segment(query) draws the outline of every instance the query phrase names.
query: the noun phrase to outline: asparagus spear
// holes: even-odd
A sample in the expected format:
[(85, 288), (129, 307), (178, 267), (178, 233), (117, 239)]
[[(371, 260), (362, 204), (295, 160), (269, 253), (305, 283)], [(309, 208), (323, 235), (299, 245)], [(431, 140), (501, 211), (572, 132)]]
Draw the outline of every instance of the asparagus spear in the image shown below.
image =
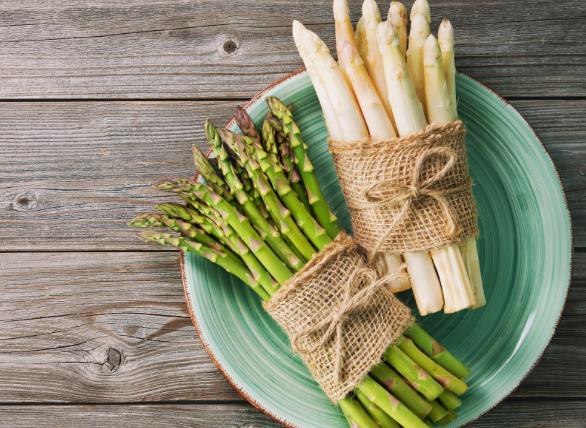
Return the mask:
[(441, 425), (446, 425), (456, 419), (456, 415), (455, 412), (448, 412), (448, 413), (445, 417), (438, 421), (438, 424)]
[(432, 410), (431, 404), (417, 393), (401, 376), (386, 363), (382, 362), (372, 369), (370, 375), (402, 402), (415, 414), (422, 419), (426, 417)]
[(420, 15), (424, 17), (429, 25), (431, 22), (431, 15), (430, 8), (429, 4), (427, 0), (416, 0), (412, 7), (410, 16), (410, 20), (413, 21), (416, 15)]
[(250, 272), (239, 258), (229, 252), (225, 249), (221, 250), (215, 250), (200, 243), (191, 241), (185, 238), (179, 237), (169, 234), (150, 231), (144, 231), (138, 236), (146, 242), (152, 242), (166, 246), (172, 246), (191, 253), (199, 255), (207, 259), (223, 268), (240, 279), (249, 286), (265, 301), (269, 299), (268, 293), (255, 281)]
[(380, 408), (397, 422), (406, 428), (427, 428), (427, 425), (407, 407), (369, 376), (366, 376), (357, 387), (356, 389), (364, 394), (372, 402)]
[(260, 142), (260, 136), (258, 132), (254, 123), (244, 108), (237, 106), (234, 117), (235, 117), (236, 122), (241, 130), (243, 135), (247, 136), (256, 140)]
[(463, 363), (447, 350), (437, 341), (432, 337), (421, 327), (417, 324), (413, 324), (403, 333), (408, 337), (412, 339), (420, 350), (441, 366), (453, 374), (462, 379), (469, 377), (470, 369), (463, 364)]
[(410, 338), (401, 337), (397, 343), (400, 349), (408, 355), (411, 359), (425, 370), (446, 389), (458, 395), (462, 395), (467, 390), (468, 386), (460, 379), (436, 363), (418, 348)]
[(222, 139), (239, 157), (253, 181), (254, 186), (258, 189), (270, 215), (279, 228), (282, 235), (286, 237), (307, 260), (311, 259), (315, 251), (311, 244), (303, 234), (292, 217), (291, 211), (283, 206), (279, 198), (271, 186), (267, 178), (254, 158), (247, 155), (245, 146), (240, 136), (225, 129), (218, 130)]
[(166, 190), (191, 193), (196, 197), (208, 205), (213, 207), (219, 212), (226, 223), (235, 230), (238, 235), (256, 256), (259, 260), (278, 283), (282, 285), (292, 276), (291, 272), (283, 262), (269, 247), (251, 224), (249, 219), (228, 202), (209, 188), (201, 183), (193, 182), (162, 182), (157, 185), (158, 190)]
[(430, 420), (434, 423), (438, 422), (447, 416), (449, 412), (445, 407), (440, 404), (435, 400), (430, 402), (432, 409), (428, 416)]
[(399, 428), (399, 425), (388, 415), (377, 406), (369, 400), (365, 394), (360, 391), (355, 392), (356, 397), (372, 418), (376, 423), (378, 427), (385, 428)]
[(444, 391), (438, 398), (438, 399), (446, 408), (447, 409), (451, 411), (454, 410), (462, 405), (461, 401), (456, 395), (449, 391)]
[(378, 428), (379, 425), (372, 419), (360, 403), (350, 397), (347, 397), (338, 402), (338, 403), (351, 428)]
[(338, 59), (343, 71), (351, 85), (359, 104), (371, 138), (377, 141), (387, 140), (396, 136), (391, 120), (385, 109), (377, 90), (357, 49), (350, 19), (347, 0), (334, 0), (334, 11), (337, 51)]
[(399, 38), (401, 54), (406, 55), (407, 45), (407, 15), (405, 6), (399, 1), (391, 1), (388, 14), (388, 19)]
[(391, 345), (386, 351), (383, 358), (392, 366), (420, 393), (428, 400), (435, 400), (445, 389), (428, 373), (408, 356), (396, 345)]
[(423, 74), (423, 47), (427, 38), (430, 33), (429, 24), (425, 17), (420, 14), (413, 14), (412, 10), (411, 21), (411, 29), (409, 35), (409, 46), (406, 53), (407, 62), (407, 66), (418, 98), (421, 103), (424, 103), (425, 96)]
[(297, 271), (302, 268), (306, 260), (301, 255), (297, 255), (286, 243), (280, 233), (260, 213), (258, 206), (253, 203), (236, 173), (230, 160), (228, 152), (222, 144), (216, 128), (210, 121), (206, 121), (204, 125), (207, 138), (218, 160), (218, 165), (232, 193), (246, 215), (271, 247), (281, 259), (287, 263), (289, 267)]
[(196, 169), (215, 192), (219, 194), (227, 200), (231, 202), (232, 197), (225, 182), (217, 173), (207, 158), (196, 145), (192, 145), (192, 152), (194, 164)]
[(306, 152), (306, 145), (301, 136), (301, 132), (297, 125), (294, 121), (290, 109), (276, 97), (268, 97), (267, 102), (273, 114), (282, 121), (284, 134), (289, 138), (296, 165), (301, 175), (308, 197), (309, 202), (315, 214), (318, 221), (332, 239), (336, 237), (340, 231), (336, 217), (330, 208), (323, 194), (318, 180), (315, 174), (314, 168)]

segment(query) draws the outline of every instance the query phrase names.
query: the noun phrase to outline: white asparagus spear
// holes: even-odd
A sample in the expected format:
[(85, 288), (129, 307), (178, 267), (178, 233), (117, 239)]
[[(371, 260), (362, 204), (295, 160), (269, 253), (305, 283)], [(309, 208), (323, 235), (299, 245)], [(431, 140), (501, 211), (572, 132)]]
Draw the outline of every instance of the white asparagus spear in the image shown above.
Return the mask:
[[(351, 86), (358, 101), (372, 140), (382, 141), (397, 137), (392, 123), (382, 103), (381, 98), (370, 77), (362, 59), (356, 48), (354, 36), (350, 19), (348, 5), (346, 0), (334, 0), (333, 7), (335, 21), (336, 41), (339, 62)], [(404, 262), (399, 254), (377, 254), (375, 258), (375, 265), (379, 274), (383, 276), (389, 274), (400, 274), (404, 269)], [(410, 289), (410, 282), (406, 274), (402, 277), (389, 282), (389, 288), (395, 293)], [(362, 23), (359, 31), (362, 31)]]
[(415, 15), (422, 15), (430, 25), (431, 23), (431, 13), (429, 4), (427, 0), (416, 0), (412, 6), (410, 16), (410, 20), (413, 21)]
[(356, 48), (352, 26), (350, 19), (348, 5), (346, 0), (334, 0), (333, 4), (335, 23), (336, 42), (339, 64), (351, 85), (360, 107), (371, 138), (376, 141), (388, 140), (396, 136), (393, 126), (379, 95)]
[[(445, 306), (444, 311), (449, 314), (476, 305), (476, 299), (458, 244), (454, 243), (437, 249), (431, 250), (431, 254), (440, 277), (444, 295)], [(434, 124), (443, 124), (455, 120), (457, 116), (456, 108), (450, 101), (447, 85), (441, 60), (441, 52), (437, 41), (434, 36), (430, 34), (424, 46), (424, 66), (425, 96), (429, 121)]]
[(424, 99), (423, 62), (423, 48), (426, 40), (430, 33), (429, 24), (423, 15), (418, 14), (414, 15), (412, 13), (411, 20), (411, 27), (409, 35), (409, 45), (406, 54), (407, 65), (418, 97), (421, 102), (424, 103)]
[(315, 72), (319, 75), (329, 99), (333, 110), (338, 120), (343, 127), (344, 140), (349, 141), (363, 140), (369, 137), (368, 131), (356, 99), (339, 65), (332, 57), (329, 50), (323, 41), (314, 33), (304, 27), (301, 23), (294, 21), (293, 28), (294, 37), (299, 50), (307, 55), (307, 61), (312, 62)]
[(401, 51), (404, 56), (406, 54), (407, 46), (407, 14), (405, 6), (399, 1), (391, 1), (388, 14), (388, 19), (399, 38)]
[[(444, 18), (441, 23), (438, 30), (438, 40), (442, 56), (442, 63), (447, 85), (450, 102), (457, 113), (456, 85), (455, 80), (456, 72), (454, 50), (454, 33), (452, 25), (448, 19)], [(476, 302), (475, 308), (483, 306), (486, 304), (480, 267), (476, 240), (473, 236), (460, 243), (460, 249), (469, 278), (475, 294)]]
[(356, 39), (359, 52), (366, 66), (368, 72), (381, 98), (386, 110), (394, 125), (394, 120), (388, 98), (384, 68), (378, 46), (376, 34), (376, 29), (381, 20), (381, 13), (375, 0), (364, 0), (362, 7), (362, 16), (357, 27)]
[[(401, 53), (398, 38), (389, 22), (378, 24), (377, 35), (380, 50), (383, 60), (387, 85), (390, 94), (389, 101), (396, 120), (399, 135), (404, 136), (424, 128), (427, 124), (422, 106), (416, 94), (408, 72), (404, 57)], [(408, 252), (403, 254), (411, 280), (412, 287), (419, 312), (423, 315), (439, 311), (443, 308), (443, 296), (439, 281), (431, 258), (428, 252), (424, 251)]]

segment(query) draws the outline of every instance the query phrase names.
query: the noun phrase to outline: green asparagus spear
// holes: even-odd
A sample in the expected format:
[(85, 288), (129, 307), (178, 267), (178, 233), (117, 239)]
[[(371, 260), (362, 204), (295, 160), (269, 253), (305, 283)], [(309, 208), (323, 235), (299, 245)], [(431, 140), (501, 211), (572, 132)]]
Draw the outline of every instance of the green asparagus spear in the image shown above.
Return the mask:
[(456, 376), (462, 379), (466, 379), (470, 373), (470, 369), (448, 351), (444, 347), (417, 324), (414, 324), (403, 333), (413, 340), (419, 349), (420, 349), (437, 363)]
[(369, 400), (365, 394), (360, 391), (355, 391), (356, 396), (362, 405), (374, 421), (382, 428), (399, 428), (399, 425), (388, 415), (377, 406)]
[(165, 233), (161, 233), (150, 231), (146, 231), (139, 234), (140, 238), (147, 242), (154, 242), (166, 246), (172, 246), (203, 257), (218, 265), (237, 277), (252, 288), (263, 300), (267, 301), (270, 297), (266, 291), (256, 282), (250, 272), (239, 258), (229, 252), (225, 249), (220, 251), (207, 247), (200, 243), (191, 241), (185, 238)]
[(450, 411), (445, 417), (438, 421), (438, 424), (441, 425), (446, 425), (456, 419), (456, 414), (457, 413)]
[(431, 412), (432, 408), (431, 404), (421, 396), (408, 384), (404, 380), (398, 373), (385, 363), (383, 362), (374, 367), (371, 371), (370, 375), (388, 390), (403, 403), (414, 413), (419, 417), (423, 419)]
[(286, 237), (307, 260), (311, 259), (315, 251), (311, 244), (303, 234), (292, 217), (290, 210), (283, 206), (279, 198), (272, 188), (257, 162), (249, 156), (246, 156), (246, 150), (243, 149), (244, 143), (241, 142), (240, 136), (225, 129), (220, 129), (218, 132), (223, 141), (240, 157), (249, 175), (252, 179), (254, 185), (259, 191), (273, 220), (279, 228), (282, 235)]
[(259, 143), (247, 137), (242, 137), (234, 135), (233, 138), (238, 150), (238, 154), (244, 158), (252, 167), (257, 163), (261, 171), (265, 173), (271, 183), (272, 187), (277, 193), (282, 201), (292, 214), (297, 224), (318, 250), (322, 249), (332, 241), (326, 232), (314, 218), (311, 213), (307, 208), (299, 199), (296, 192), (294, 192), (287, 177), (283, 171), (279, 163), (273, 162), (269, 155), (267, 154)]
[(219, 229), (208, 219), (192, 209), (188, 207), (175, 203), (163, 203), (155, 206), (156, 210), (157, 209), (170, 218), (178, 218), (200, 227), (207, 233), (214, 236), (221, 243), (228, 244), (223, 240), (225, 238)]
[(171, 191), (191, 193), (196, 197), (208, 205), (215, 208), (221, 215), (225, 222), (234, 229), (243, 242), (247, 245), (277, 282), (282, 286), (293, 274), (287, 267), (265, 242), (251, 224), (249, 219), (223, 198), (201, 183), (193, 182), (185, 182), (179, 183), (171, 181), (169, 182), (163, 182), (156, 185), (159, 190), (169, 190)]
[(265, 117), (262, 126), (261, 130), (263, 146), (267, 153), (268, 153), (276, 160), (274, 161), (278, 161), (278, 151), (276, 138), (275, 133), (275, 129), (271, 125), (269, 118), (271, 115), (270, 110)]
[(442, 386), (436, 381), (422, 368), (410, 358), (396, 345), (391, 345), (386, 351), (384, 355), (385, 360), (393, 367), (420, 393), (428, 400), (435, 400), (444, 390)]
[(397, 344), (412, 360), (424, 369), (446, 389), (458, 395), (465, 393), (468, 387), (461, 379), (455, 376), (435, 362), (420, 350), (410, 338), (402, 337), (398, 340)]
[(366, 376), (356, 388), (356, 390), (361, 391), (372, 402), (380, 408), (399, 424), (406, 428), (427, 428), (426, 424), (406, 406), (369, 376)]
[(194, 164), (196, 169), (202, 176), (214, 191), (219, 194), (227, 200), (232, 201), (232, 196), (224, 180), (220, 177), (207, 158), (196, 145), (192, 145), (192, 152)]
[(314, 172), (314, 168), (306, 152), (306, 146), (301, 136), (301, 132), (293, 119), (291, 111), (277, 97), (268, 97), (267, 102), (272, 113), (281, 121), (285, 135), (289, 138), (294, 155), (295, 162), (301, 175), (308, 197), (309, 202), (313, 209), (319, 222), (326, 230), (328, 234), (332, 239), (336, 237), (339, 232), (339, 228), (336, 216), (332, 212), (321, 190), (321, 188)]
[(218, 164), (232, 193), (244, 212), (256, 228), (260, 231), (261, 235), (266, 237), (267, 242), (280, 258), (296, 271), (300, 270), (304, 265), (306, 261), (302, 256), (295, 254), (283, 239), (281, 235), (259, 212), (257, 205), (253, 202), (244, 188), (243, 184), (238, 177), (229, 158), (229, 154), (221, 143), (220, 138), (215, 127), (210, 121), (206, 121), (204, 126), (208, 140), (218, 160)]
[(461, 401), (456, 395), (449, 391), (444, 391), (438, 398), (438, 399), (448, 410), (452, 411), (456, 409), (462, 405)]
[(430, 420), (434, 423), (436, 423), (448, 415), (449, 411), (443, 406), (435, 400), (434, 400), (430, 402), (432, 409), (428, 416)]
[(243, 135), (250, 137), (260, 142), (260, 137), (255, 125), (245, 109), (240, 106), (237, 106), (234, 116), (237, 124), (241, 130)]
[(378, 428), (379, 426), (369, 415), (363, 407), (355, 400), (349, 397), (347, 397), (338, 402), (338, 403), (349, 424), (350, 428)]

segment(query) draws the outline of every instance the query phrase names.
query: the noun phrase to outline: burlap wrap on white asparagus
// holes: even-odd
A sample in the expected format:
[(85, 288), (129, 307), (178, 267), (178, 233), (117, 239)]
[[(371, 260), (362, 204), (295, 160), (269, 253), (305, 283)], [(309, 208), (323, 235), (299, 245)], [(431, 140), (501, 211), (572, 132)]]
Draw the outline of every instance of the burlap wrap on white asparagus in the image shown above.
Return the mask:
[(429, 125), (423, 130), (408, 136), (387, 141), (342, 142), (330, 140), (329, 144), (343, 191), (351, 213), (354, 238), (373, 255), (379, 252), (400, 253), (437, 248), (478, 234), (476, 205), (472, 195), (471, 182), (468, 170), (465, 140), (466, 131), (462, 122), (458, 120), (439, 126)]
[(379, 278), (373, 268), (367, 264), (364, 250), (348, 235), (340, 233), (336, 239), (318, 254), (274, 295), (264, 306), (270, 315), (276, 320), (289, 336), (293, 350), (300, 355), (315, 379), (333, 402), (341, 400), (358, 384), (381, 359), (384, 352), (390, 344), (394, 343), (414, 320), (409, 309), (404, 305), (389, 291), (387, 283), (389, 278)]

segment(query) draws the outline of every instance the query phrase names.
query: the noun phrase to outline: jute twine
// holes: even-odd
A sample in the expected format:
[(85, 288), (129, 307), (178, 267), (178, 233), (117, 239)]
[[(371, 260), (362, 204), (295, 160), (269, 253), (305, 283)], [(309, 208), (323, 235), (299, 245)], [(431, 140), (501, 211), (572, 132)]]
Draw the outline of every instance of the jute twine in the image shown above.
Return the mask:
[(402, 333), (414, 320), (409, 309), (390, 293), (387, 284), (393, 277), (379, 278), (373, 268), (367, 264), (364, 252), (354, 240), (342, 232), (338, 237), (317, 255), (263, 306), (281, 326), (289, 336), (293, 350), (299, 354), (316, 380), (330, 399), (335, 402), (345, 397), (380, 360), (387, 347), (398, 339)]
[(476, 208), (471, 189), (471, 181), (468, 171), (465, 141), (465, 127), (460, 120), (440, 126), (429, 126), (420, 132), (401, 138), (380, 142), (365, 141), (351, 142), (329, 141), (338, 175), (351, 213), (354, 237), (373, 256), (380, 251), (395, 253), (424, 250), (439, 247), (478, 234)]

